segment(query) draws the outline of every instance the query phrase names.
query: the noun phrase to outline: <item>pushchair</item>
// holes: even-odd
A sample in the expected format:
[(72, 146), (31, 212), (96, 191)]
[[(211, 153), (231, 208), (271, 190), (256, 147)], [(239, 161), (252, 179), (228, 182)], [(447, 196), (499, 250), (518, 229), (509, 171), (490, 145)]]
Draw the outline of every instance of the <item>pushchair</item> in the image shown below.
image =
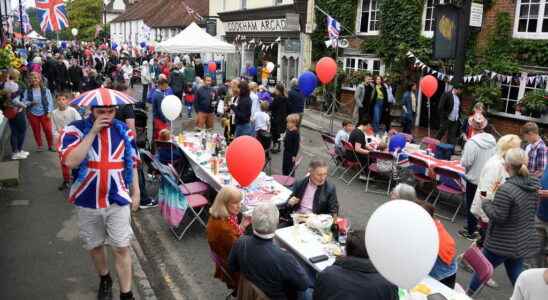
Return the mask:
[(135, 114), (136, 139), (136, 143), (138, 147), (138, 148), (150, 150), (150, 143), (147, 137), (147, 130), (148, 116), (146, 111), (141, 109), (136, 109), (134, 110)]
[(272, 172), (271, 167), (271, 161), (270, 152), (272, 145), (272, 137), (270, 133), (270, 132), (263, 130), (258, 130), (256, 135), (256, 139), (260, 142), (264, 149), (265, 153), (265, 165), (263, 169), (265, 172), (268, 168), (268, 172), (269, 176)]

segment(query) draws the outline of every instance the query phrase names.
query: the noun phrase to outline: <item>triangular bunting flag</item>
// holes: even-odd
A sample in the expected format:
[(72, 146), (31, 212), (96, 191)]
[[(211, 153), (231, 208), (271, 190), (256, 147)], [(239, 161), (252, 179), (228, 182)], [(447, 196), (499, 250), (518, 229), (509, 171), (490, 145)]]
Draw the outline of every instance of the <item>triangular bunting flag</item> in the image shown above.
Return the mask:
[(453, 81), (452, 80), (454, 77), (455, 76), (449, 75), (448, 78), (449, 81)]

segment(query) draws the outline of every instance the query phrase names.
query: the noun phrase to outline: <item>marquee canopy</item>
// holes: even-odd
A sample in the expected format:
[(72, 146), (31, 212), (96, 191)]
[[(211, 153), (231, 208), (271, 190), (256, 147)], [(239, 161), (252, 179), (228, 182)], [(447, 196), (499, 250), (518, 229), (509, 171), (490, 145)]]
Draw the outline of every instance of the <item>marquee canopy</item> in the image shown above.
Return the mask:
[(235, 53), (235, 46), (217, 39), (206, 32), (193, 22), (177, 35), (165, 41), (158, 44), (155, 51), (171, 53)]

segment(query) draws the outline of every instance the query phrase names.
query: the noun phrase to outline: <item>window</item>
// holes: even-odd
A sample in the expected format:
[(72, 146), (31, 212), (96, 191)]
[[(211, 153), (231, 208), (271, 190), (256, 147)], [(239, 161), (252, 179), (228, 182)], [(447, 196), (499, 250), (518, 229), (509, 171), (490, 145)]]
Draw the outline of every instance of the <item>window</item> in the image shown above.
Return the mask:
[[(520, 113), (516, 113), (516, 105), (520, 99), (527, 94), (536, 90), (543, 90), (548, 92), (548, 86), (546, 82), (537, 80), (529, 82), (528, 77), (528, 73), (522, 73), (518, 74), (514, 74), (513, 80), (509, 83), (506, 82), (500, 83), (501, 93), (501, 98), (502, 104), (496, 107), (497, 111), (492, 111), (490, 112), (508, 117), (514, 117), (518, 115), (521, 115), (520, 119), (531, 117), (531, 115), (522, 115)], [(526, 78), (521, 80), (520, 78)]]
[[(366, 71), (373, 75), (384, 75), (384, 65), (381, 60), (377, 58), (359, 57), (342, 57), (339, 61), (343, 64), (343, 68), (346, 72), (355, 71)], [(348, 87), (353, 88), (350, 86), (345, 86)]]
[(516, 6), (516, 17), (514, 27), (514, 37), (521, 38), (548, 38), (548, 0), (518, 0)]
[(422, 32), (423, 36), (429, 37), (433, 37), (433, 33), (435, 24), (435, 14), (434, 16), (435, 1), (433, 0), (426, 0), (424, 7), (423, 16), (423, 21)]
[(358, 10), (356, 26), (356, 30), (358, 33), (372, 35), (377, 35), (379, 32), (379, 19), (378, 0), (360, 0)]

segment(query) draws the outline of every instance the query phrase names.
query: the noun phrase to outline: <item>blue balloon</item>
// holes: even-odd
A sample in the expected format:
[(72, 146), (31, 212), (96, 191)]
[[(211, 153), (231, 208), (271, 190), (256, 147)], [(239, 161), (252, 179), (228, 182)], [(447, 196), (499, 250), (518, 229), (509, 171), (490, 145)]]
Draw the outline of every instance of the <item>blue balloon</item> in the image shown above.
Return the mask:
[(113, 50), (116, 50), (118, 46), (119, 45), (115, 42), (112, 42), (111, 47)]
[(249, 75), (254, 76), (258, 75), (257, 74), (257, 70), (255, 66), (250, 66), (252, 67), (249, 67), (248, 71)]
[(67, 45), (68, 44), (64, 41), (62, 42), (61, 43), (61, 47), (64, 49), (66, 49)]
[(392, 136), (389, 141), (389, 152), (393, 152), (399, 149), (400, 150), (404, 149), (406, 144), (406, 138), (403, 134), (399, 133)]
[(299, 88), (301, 92), (304, 96), (309, 96), (313, 92), (317, 85), (317, 78), (315, 74), (313, 72), (309, 71), (305, 71), (304, 73), (299, 76), (298, 83)]
[(147, 46), (145, 42), (141, 42), (140, 45), (141, 48), (146, 48)]

